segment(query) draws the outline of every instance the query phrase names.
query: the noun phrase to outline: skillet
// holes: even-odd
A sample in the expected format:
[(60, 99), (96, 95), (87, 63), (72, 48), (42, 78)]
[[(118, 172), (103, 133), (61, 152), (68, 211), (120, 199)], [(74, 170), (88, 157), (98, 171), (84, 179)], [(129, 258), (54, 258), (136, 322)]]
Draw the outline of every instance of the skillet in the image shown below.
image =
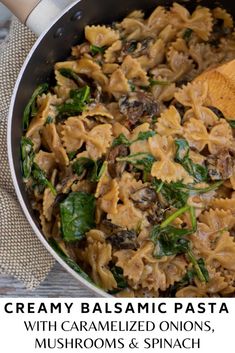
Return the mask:
[[(68, 266), (55, 252), (49, 245), (41, 232), (39, 223), (31, 207), (29, 199), (24, 187), (21, 171), (20, 141), (22, 134), (22, 118), (24, 109), (35, 88), (40, 84), (44, 82), (52, 82), (53, 78), (53, 66), (55, 62), (62, 61), (69, 57), (72, 46), (78, 43), (83, 39), (83, 29), (88, 24), (109, 24), (124, 17), (133, 10), (143, 9), (148, 15), (156, 6), (171, 6), (174, 0), (82, 0), (73, 2), (66, 0), (44, 0), (40, 1), (36, 0), (24, 0), (17, 2), (9, 0), (1, 1), (10, 8), (21, 20), (26, 22), (29, 27), (39, 34), (43, 27), (47, 27), (39, 37), (29, 54), (21, 70), (14, 89), (9, 112), (8, 125), (8, 153), (10, 168), (15, 189), (20, 203), (25, 215), (37, 236), (47, 249), (63, 267), (82, 283), (91, 289), (95, 293), (101, 296), (108, 296), (105, 292), (90, 284)], [(235, 3), (230, 0), (223, 0), (219, 1), (209, 0), (196, 1), (182, 0), (178, 0), (179, 3), (185, 6), (192, 11), (198, 4), (212, 8), (219, 6), (223, 7), (235, 17)], [(52, 18), (57, 15), (56, 19)]]

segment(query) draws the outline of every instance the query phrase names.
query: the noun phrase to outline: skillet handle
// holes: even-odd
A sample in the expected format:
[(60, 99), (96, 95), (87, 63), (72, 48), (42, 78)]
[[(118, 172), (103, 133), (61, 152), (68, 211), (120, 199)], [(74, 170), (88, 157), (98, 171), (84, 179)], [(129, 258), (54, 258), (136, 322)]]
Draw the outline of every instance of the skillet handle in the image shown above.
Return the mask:
[(75, 2), (75, 0), (1, 0), (1, 2), (11, 10), (19, 19), (23, 23), (32, 30), (35, 34), (39, 36), (45, 29), (47, 29), (52, 22), (56, 17), (60, 15), (65, 8)]
[(23, 23), (25, 23), (27, 19), (30, 14), (40, 1), (41, 0), (28, 0), (24, 1), (8, 0), (2, 0), (1, 2), (7, 7), (8, 7), (11, 12), (17, 17), (19, 18), (19, 20)]

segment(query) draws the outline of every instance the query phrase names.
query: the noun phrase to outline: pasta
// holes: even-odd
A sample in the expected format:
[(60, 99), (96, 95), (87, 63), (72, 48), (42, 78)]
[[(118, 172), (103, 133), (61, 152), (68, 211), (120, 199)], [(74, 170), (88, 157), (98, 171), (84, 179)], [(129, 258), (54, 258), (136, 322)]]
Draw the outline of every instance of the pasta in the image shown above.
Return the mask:
[(212, 104), (211, 94), (207, 81), (196, 80), (201, 73), (217, 66), (235, 58), (235, 43), (233, 17), (219, 6), (211, 9), (199, 6), (191, 13), (181, 5), (174, 3), (170, 9), (159, 5), (148, 17), (138, 9), (119, 22), (108, 25), (89, 25), (85, 27), (84, 42), (72, 48), (72, 58), (55, 64), (55, 86), (42, 85), (34, 94), (24, 114), (24, 131), (21, 143), (23, 179), (44, 234), (49, 243), (87, 280), (111, 294), (120, 297), (161, 297), (165, 296), (182, 297), (215, 297), (234, 296), (235, 290), (235, 161), (235, 123), (230, 115)]

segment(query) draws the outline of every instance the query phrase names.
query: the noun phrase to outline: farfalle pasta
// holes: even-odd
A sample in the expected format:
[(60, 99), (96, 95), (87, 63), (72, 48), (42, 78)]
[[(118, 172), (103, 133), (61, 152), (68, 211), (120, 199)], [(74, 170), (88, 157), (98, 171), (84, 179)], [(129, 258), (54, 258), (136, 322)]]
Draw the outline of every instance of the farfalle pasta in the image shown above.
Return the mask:
[(43, 233), (50, 244), (84, 278), (110, 294), (120, 297), (226, 297), (235, 295), (235, 243), (234, 239), (235, 221), (235, 122), (231, 116), (212, 104), (209, 87), (206, 81), (197, 80), (201, 73), (217, 66), (235, 58), (235, 35), (232, 16), (223, 9), (215, 6), (211, 9), (198, 5), (192, 12), (175, 2), (171, 8), (159, 6), (148, 16), (139, 9), (113, 25), (90, 24), (85, 27), (84, 42), (72, 48), (72, 56), (67, 60), (55, 63), (55, 86), (43, 84), (37, 88), (25, 110), (23, 120), (24, 130), (21, 142), (22, 168), (23, 179)]

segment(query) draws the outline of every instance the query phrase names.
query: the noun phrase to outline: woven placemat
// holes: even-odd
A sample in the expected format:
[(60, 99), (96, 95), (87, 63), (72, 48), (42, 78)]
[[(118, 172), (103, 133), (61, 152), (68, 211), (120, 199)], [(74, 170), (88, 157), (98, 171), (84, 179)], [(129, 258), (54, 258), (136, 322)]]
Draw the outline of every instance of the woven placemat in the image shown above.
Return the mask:
[(34, 289), (44, 280), (54, 263), (53, 259), (37, 238), (25, 218), (16, 197), (10, 174), (7, 153), (7, 118), (10, 101), (15, 82), (21, 67), (36, 38), (32, 32), (20, 23), (17, 19), (13, 18), (8, 37), (0, 46), (0, 144), (0, 274), (12, 275), (23, 282), (28, 289)]

